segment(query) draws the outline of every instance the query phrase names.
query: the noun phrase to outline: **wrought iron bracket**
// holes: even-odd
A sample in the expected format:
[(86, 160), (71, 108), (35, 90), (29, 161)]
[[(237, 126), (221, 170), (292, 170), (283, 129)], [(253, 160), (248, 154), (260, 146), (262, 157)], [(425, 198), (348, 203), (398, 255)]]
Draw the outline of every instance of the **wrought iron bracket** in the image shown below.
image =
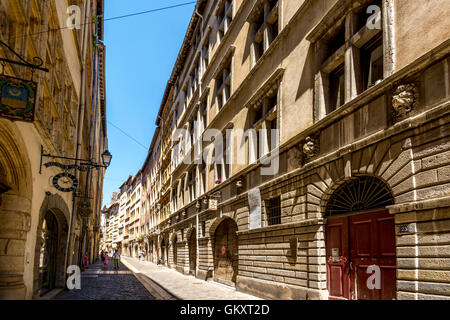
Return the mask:
[(0, 45), (4, 46), (5, 47), (17, 57), (20, 61), (10, 60), (12, 59), (2, 58), (0, 56), (0, 61), (1, 61), (18, 65), (24, 66), (29, 68), (36, 69), (46, 72), (49, 72), (49, 69), (45, 68), (42, 67), (43, 63), (44, 63), (42, 59), (39, 57), (32, 57), (33, 63), (31, 63), (27, 61), (23, 58), (16, 52), (4, 42), (0, 40)]
[[(56, 162), (49, 162), (43, 165), (46, 167), (56, 166), (62, 169), (67, 170), (73, 169), (85, 172), (92, 168), (107, 168), (106, 166), (94, 163), (90, 160), (74, 158), (68, 157), (56, 156), (49, 154), (45, 154), (43, 147), (41, 144), (41, 150), (40, 167), (39, 174), (43, 173), (42, 172), (43, 158), (61, 159), (64, 160), (74, 161), (74, 164), (66, 165)], [(76, 163), (77, 161), (81, 162), (78, 166)]]

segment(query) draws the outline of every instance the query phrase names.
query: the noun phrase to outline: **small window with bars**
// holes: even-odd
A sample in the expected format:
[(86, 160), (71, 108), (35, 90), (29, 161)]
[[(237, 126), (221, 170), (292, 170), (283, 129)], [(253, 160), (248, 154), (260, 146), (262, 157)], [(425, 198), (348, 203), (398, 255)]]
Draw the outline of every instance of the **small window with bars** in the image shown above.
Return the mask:
[(281, 200), (280, 196), (268, 200), (267, 215), (267, 221), (269, 226), (274, 225), (281, 224)]

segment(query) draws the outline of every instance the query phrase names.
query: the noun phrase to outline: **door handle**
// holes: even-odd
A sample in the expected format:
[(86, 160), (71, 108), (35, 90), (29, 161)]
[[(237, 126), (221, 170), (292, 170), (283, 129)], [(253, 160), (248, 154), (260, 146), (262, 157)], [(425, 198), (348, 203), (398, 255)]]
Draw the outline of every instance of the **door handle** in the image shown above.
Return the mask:
[(352, 263), (352, 261), (350, 261), (350, 270), (353, 270)]

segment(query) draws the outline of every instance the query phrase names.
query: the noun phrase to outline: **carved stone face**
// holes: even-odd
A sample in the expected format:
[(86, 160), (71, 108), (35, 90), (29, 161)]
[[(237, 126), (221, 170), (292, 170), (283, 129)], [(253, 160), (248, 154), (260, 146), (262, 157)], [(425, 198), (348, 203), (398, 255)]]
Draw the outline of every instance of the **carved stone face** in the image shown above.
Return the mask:
[(316, 152), (316, 146), (314, 141), (311, 137), (307, 137), (305, 140), (305, 143), (303, 147), (303, 151), (308, 157), (312, 157), (315, 156)]
[(396, 117), (400, 117), (404, 116), (412, 110), (417, 99), (417, 90), (414, 84), (407, 84), (398, 86), (393, 95), (392, 104)]

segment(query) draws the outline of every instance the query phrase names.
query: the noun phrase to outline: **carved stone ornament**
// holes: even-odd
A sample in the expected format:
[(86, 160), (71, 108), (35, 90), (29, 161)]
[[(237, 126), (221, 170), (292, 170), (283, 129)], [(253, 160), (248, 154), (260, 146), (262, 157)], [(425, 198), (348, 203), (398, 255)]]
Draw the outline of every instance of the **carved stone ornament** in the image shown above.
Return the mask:
[(293, 170), (299, 168), (302, 164), (302, 155), (301, 146), (295, 145), (297, 146), (292, 147), (288, 152), (288, 168), (289, 170)]
[(410, 112), (416, 107), (418, 100), (418, 90), (415, 84), (412, 83), (410, 84), (399, 85), (396, 89), (393, 94), (392, 100), (393, 114), (394, 121), (398, 121), (403, 119), (407, 117)]
[(315, 156), (319, 153), (319, 147), (318, 138), (313, 136), (307, 136), (303, 144), (303, 150), (304, 160), (306, 161)]

